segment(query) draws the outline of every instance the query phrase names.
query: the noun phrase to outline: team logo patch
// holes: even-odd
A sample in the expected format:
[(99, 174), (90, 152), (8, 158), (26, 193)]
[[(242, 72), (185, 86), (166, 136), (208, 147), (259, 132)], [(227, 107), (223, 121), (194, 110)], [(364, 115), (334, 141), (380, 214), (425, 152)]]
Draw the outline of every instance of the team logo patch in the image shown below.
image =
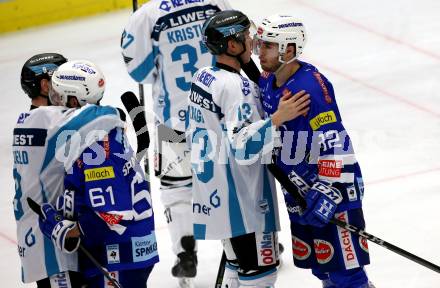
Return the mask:
[(120, 263), (120, 256), (119, 245), (117, 244), (114, 244), (110, 245), (106, 245), (107, 256), (107, 260), (108, 264), (116, 264)]
[(363, 237), (359, 237), (359, 244), (362, 249), (367, 253), (369, 253), (369, 250), (368, 243), (367, 239)]
[(304, 260), (308, 258), (310, 256), (311, 252), (311, 247), (307, 243), (300, 239), (294, 236), (292, 236), (292, 247), (293, 257), (298, 260)]
[(350, 202), (351, 201), (357, 201), (358, 198), (356, 190), (354, 186), (351, 186), (347, 188), (347, 194)]
[(327, 263), (333, 258), (334, 254), (334, 249), (330, 242), (320, 239), (315, 239), (314, 242), (314, 247), (316, 258), (318, 263), (322, 264), (326, 264)]
[(336, 116), (334, 112), (335, 111), (329, 110), (331, 111), (324, 112), (319, 114), (310, 120), (310, 122), (309, 122), (311, 127), (314, 131), (319, 129), (320, 127), (331, 123), (335, 123), (337, 120)]
[(90, 169), (86, 169), (84, 172), (85, 178), (85, 182), (95, 181), (99, 180), (115, 178), (115, 176), (114, 171), (112, 166), (106, 166), (108, 167), (103, 167)]
[(334, 178), (340, 177), (342, 168), (343, 167), (342, 160), (319, 160), (318, 163), (319, 170), (319, 174), (320, 176), (331, 177), (336, 177)]

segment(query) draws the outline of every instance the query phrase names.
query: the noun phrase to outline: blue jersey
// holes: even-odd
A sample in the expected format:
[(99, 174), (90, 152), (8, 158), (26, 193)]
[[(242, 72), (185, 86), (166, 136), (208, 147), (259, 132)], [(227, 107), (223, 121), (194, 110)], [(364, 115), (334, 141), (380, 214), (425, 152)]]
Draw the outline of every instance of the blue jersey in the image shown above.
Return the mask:
[[(361, 202), (363, 195), (363, 182), (360, 168), (355, 156), (351, 141), (342, 123), (341, 116), (338, 109), (332, 85), (314, 66), (304, 62), (298, 62), (302, 66), (280, 87), (275, 87), (275, 76), (271, 73), (263, 73), (260, 79), (261, 99), (265, 112), (270, 115), (276, 111), (280, 97), (289, 91), (294, 94), (302, 90), (306, 91), (311, 97), (310, 109), (307, 114), (285, 123), (280, 128), (283, 143), (281, 150), (277, 151), (276, 160), (276, 165), (282, 169), (296, 186), (301, 194), (305, 195), (310, 187), (319, 182), (330, 184), (341, 192), (344, 200), (338, 205), (337, 212), (361, 207)], [(290, 217), (293, 221), (298, 211), (298, 205), (289, 194), (285, 193), (285, 198)]]
[[(130, 269), (136, 269), (150, 266), (159, 261), (154, 230), (154, 221), (148, 182), (128, 143), (123, 128), (115, 128), (101, 141), (96, 142), (86, 149), (73, 165), (65, 178), (65, 189), (75, 193), (75, 204), (73, 217), (79, 222), (82, 233), (82, 244), (110, 271), (116, 271)], [(95, 266), (83, 256), (80, 260), (80, 268), (87, 277), (100, 273)]]

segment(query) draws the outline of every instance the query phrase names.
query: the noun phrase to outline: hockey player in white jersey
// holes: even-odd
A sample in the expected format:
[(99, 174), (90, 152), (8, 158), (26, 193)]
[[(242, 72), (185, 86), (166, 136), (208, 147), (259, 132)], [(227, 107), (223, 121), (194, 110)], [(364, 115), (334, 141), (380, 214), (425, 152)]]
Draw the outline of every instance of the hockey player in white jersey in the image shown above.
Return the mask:
[(174, 277), (194, 277), (196, 273), (196, 247), (193, 235), (191, 216), (191, 176), (189, 155), (184, 133), (187, 108), (187, 95), (190, 89), (192, 76), (198, 69), (213, 63), (214, 58), (202, 43), (202, 26), (205, 20), (220, 10), (230, 9), (230, 4), (225, 0), (204, 0), (186, 1), (152, 0), (145, 4), (131, 16), (122, 34), (121, 45), (123, 57), (130, 75), (137, 83), (152, 84), (156, 132), (155, 159), (154, 163), (156, 176), (161, 178), (161, 199), (164, 206), (172, 243), (172, 250), (178, 257), (175, 266), (171, 269)]
[(193, 174), (193, 200), (194, 234), (196, 239), (221, 239), (225, 250), (227, 261), (222, 287), (226, 288), (247, 287), (263, 288), (275, 286), (278, 257), (277, 231), (279, 230), (277, 200), (274, 184), (274, 180), (263, 163), (270, 163), (271, 155), (278, 136), (277, 128), (284, 122), (295, 118), (308, 110), (308, 97), (304, 91), (283, 98), (277, 112), (270, 118), (262, 120), (262, 108), (258, 100), (259, 94), (257, 85), (246, 78), (240, 75), (241, 63), (249, 63), (251, 54), (250, 20), (239, 11), (229, 10), (217, 13), (204, 24), (203, 31), (204, 42), (217, 61), (215, 65), (198, 70), (194, 76), (188, 100), (188, 121), (187, 128), (188, 138), (191, 148), (191, 159)]
[[(21, 113), (14, 130), (12, 151), (14, 160), (13, 174), (15, 182), (14, 213), (17, 224), (17, 233), (18, 249), (22, 265), (22, 279), (23, 283), (37, 282), (37, 288), (80, 287), (81, 283), (80, 276), (66, 271), (78, 271), (77, 254), (68, 255), (57, 250), (49, 239), (42, 234), (39, 228), (37, 215), (27, 206), (26, 198), (30, 197), (39, 203), (48, 202), (53, 204), (58, 196), (63, 192), (64, 164), (68, 159), (64, 158), (62, 153), (56, 153), (56, 147), (67, 147), (59, 144), (66, 142), (70, 130), (76, 130), (84, 140), (92, 129), (108, 131), (116, 126), (123, 127), (124, 123), (119, 118), (118, 110), (110, 107), (87, 106), (79, 110), (53, 106), (36, 108), (49, 103), (48, 94), (50, 86), (49, 81), (54, 70), (67, 60), (61, 55), (52, 53), (44, 53), (30, 58), (25, 64), (22, 70), (21, 82), (23, 89), (34, 101), (30, 111)], [(75, 154), (71, 153), (69, 159), (75, 159)]]
[[(154, 219), (149, 185), (129, 143), (123, 128), (116, 126), (110, 132), (102, 131), (105, 136), (93, 142), (80, 153), (74, 161), (68, 161), (64, 182), (64, 192), (57, 205), (58, 211), (50, 204), (42, 204), (41, 209), (43, 215), (40, 219), (40, 227), (44, 234), (60, 249), (69, 253), (76, 250), (80, 241), (85, 249), (91, 252), (93, 256), (123, 287), (138, 288), (147, 288), (146, 283), (155, 263), (159, 261), (154, 228)], [(54, 104), (82, 107), (87, 103), (99, 103), (105, 88), (104, 77), (98, 66), (87, 60), (75, 60), (62, 65), (53, 73), (51, 100)], [(88, 288), (109, 288), (108, 281), (91, 260), (81, 253), (79, 257), (80, 270), (85, 279)]]

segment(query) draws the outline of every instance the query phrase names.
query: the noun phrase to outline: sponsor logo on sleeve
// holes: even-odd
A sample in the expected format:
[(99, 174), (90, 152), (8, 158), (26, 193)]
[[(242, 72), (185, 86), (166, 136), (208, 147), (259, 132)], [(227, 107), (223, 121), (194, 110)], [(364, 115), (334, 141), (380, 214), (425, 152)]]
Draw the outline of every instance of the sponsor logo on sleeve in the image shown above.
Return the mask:
[(343, 160), (319, 160), (318, 163), (319, 171), (319, 175), (321, 176), (330, 177), (334, 177), (336, 178), (341, 176), (341, 171), (343, 166), (342, 161)]
[(331, 123), (335, 123), (337, 120), (336, 116), (334, 112), (335, 111), (329, 110), (331, 111), (324, 112), (319, 114), (310, 120), (310, 122), (309, 122), (311, 127), (314, 131), (319, 129), (320, 127)]
[(108, 264), (116, 264), (120, 263), (120, 256), (119, 245), (117, 244), (114, 244), (110, 245), (106, 245), (107, 256), (107, 260)]
[(315, 239), (314, 242), (314, 249), (316, 257), (318, 263), (323, 264), (330, 262), (334, 255), (334, 249), (331, 243), (327, 241), (320, 239)]
[(146, 236), (140, 237), (132, 237), (131, 240), (132, 244), (133, 262), (137, 262), (146, 261), (158, 255), (156, 239), (154, 234), (151, 234)]
[(322, 89), (325, 100), (328, 104), (332, 103), (332, 99), (330, 96), (330, 94), (326, 85), (322, 78), (320, 73), (316, 72), (313, 73), (313, 74), (316, 79), (317, 79), (318, 83)]
[(106, 167), (102, 167), (84, 170), (85, 180), (85, 182), (88, 182), (101, 180), (115, 178), (115, 176), (114, 171), (112, 166), (108, 166)]
[(311, 252), (311, 247), (307, 243), (300, 239), (294, 236), (292, 236), (292, 247), (293, 257), (298, 260), (304, 260), (308, 258), (310, 256)]

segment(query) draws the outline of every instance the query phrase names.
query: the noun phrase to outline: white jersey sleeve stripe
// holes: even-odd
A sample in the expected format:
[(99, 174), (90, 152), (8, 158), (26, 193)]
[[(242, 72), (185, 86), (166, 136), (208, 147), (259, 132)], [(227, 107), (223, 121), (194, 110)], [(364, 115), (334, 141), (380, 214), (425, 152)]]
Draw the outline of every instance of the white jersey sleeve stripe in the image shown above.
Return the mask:
[(138, 82), (142, 83), (153, 70), (155, 68), (154, 61), (155, 58), (158, 52), (158, 48), (157, 46), (153, 46), (153, 51), (146, 56), (145, 60), (143, 60), (134, 70), (129, 73), (132, 78), (137, 82)]

